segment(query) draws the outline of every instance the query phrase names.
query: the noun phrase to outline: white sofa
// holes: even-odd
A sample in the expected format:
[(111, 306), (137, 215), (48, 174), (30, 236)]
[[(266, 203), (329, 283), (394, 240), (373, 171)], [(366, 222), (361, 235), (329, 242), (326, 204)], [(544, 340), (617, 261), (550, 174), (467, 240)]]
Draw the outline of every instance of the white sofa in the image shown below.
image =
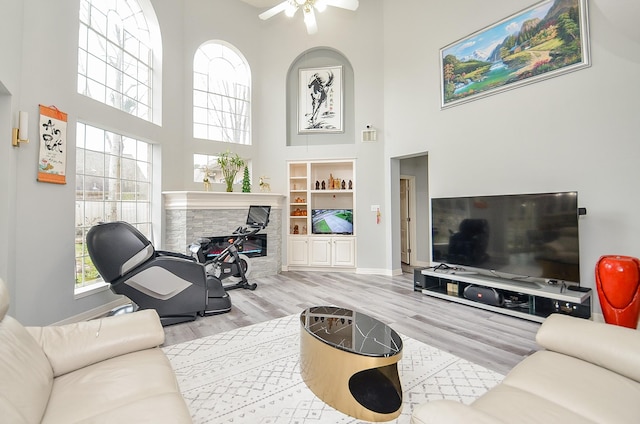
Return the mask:
[(154, 309), (69, 325), (25, 328), (7, 313), (9, 306), (9, 294), (5, 285), (0, 279), (0, 422), (15, 424), (50, 423), (192, 423), (190, 413), (180, 392), (174, 372), (166, 356), (158, 346), (164, 342), (164, 332), (157, 314)]
[(553, 314), (544, 321), (536, 336), (537, 343), (545, 349), (533, 354), (514, 367), (501, 383), (469, 405), (447, 400), (434, 401), (418, 405), (412, 412), (411, 424), (444, 423), (472, 423), (491, 424), (502, 423), (587, 424), (591, 423), (622, 424), (640, 423), (640, 332), (630, 329), (557, 314)]

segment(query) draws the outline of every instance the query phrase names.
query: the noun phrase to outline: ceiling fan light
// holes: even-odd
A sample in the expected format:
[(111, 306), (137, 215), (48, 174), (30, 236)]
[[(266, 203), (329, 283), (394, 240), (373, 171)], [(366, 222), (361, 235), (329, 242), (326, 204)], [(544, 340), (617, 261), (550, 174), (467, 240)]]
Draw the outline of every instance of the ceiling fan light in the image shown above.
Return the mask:
[(298, 9), (299, 8), (295, 5), (291, 3), (289, 3), (286, 8), (284, 12), (286, 16), (291, 18), (292, 17), (294, 16)]
[(301, 6), (305, 4), (306, 2), (306, 0), (295, 0), (295, 3), (299, 6)]
[(317, 0), (314, 4), (315, 9), (319, 12), (321, 13), (325, 11), (327, 6), (326, 1), (324, 0)]

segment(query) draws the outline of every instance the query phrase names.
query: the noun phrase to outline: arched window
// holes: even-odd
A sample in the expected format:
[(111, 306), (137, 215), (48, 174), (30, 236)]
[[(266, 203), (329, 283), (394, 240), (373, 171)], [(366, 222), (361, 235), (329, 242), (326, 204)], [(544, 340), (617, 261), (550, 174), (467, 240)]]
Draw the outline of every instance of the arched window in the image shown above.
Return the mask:
[[(153, 94), (159, 92), (160, 83), (155, 90), (153, 82), (159, 80), (159, 69), (161, 61), (161, 42), (156, 17), (148, 0), (80, 0), (80, 15), (78, 61), (78, 93), (82, 94), (145, 120), (159, 123), (159, 119), (154, 119), (154, 104), (159, 106), (159, 93), (154, 100)], [(156, 110), (158, 118), (161, 114)]]
[(251, 124), (250, 120), (251, 78), (249, 65), (241, 54), (234, 48), (228, 44), (220, 41), (209, 41), (200, 46), (194, 55), (193, 130), (193, 137), (198, 138), (242, 144), (251, 144)]

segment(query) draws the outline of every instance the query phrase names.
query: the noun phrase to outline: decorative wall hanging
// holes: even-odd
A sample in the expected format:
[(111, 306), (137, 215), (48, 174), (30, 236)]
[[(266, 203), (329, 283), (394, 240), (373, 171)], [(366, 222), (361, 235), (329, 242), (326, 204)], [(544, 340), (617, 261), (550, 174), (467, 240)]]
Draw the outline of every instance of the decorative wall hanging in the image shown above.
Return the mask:
[(66, 184), (66, 178), (65, 174), (66, 164), (66, 155), (67, 145), (66, 141), (67, 133), (67, 114), (59, 110), (54, 106), (47, 106), (39, 105), (40, 114), (39, 127), (40, 146), (39, 153), (38, 175), (37, 180), (43, 182), (62, 184)]
[(590, 66), (587, 4), (587, 0), (545, 0), (447, 46), (440, 50), (441, 82), (441, 108), (445, 108), (538, 81)]
[(343, 131), (343, 103), (342, 66), (304, 69), (299, 70), (298, 122), (298, 133), (337, 133)]

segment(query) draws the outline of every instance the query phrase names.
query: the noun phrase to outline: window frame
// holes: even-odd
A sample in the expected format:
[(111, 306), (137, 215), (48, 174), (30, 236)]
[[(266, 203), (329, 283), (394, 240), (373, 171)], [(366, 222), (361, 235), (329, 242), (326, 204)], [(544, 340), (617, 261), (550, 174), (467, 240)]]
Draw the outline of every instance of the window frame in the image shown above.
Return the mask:
[[(153, 240), (153, 224), (155, 193), (154, 183), (156, 179), (154, 164), (157, 160), (154, 144), (149, 142), (120, 133), (102, 128), (96, 125), (78, 121), (76, 125), (76, 186), (75, 207), (76, 211), (75, 226), (75, 286), (76, 293), (84, 291), (92, 286), (104, 283), (94, 266), (88, 254), (86, 243), (86, 234), (91, 227), (101, 221), (111, 221), (124, 220), (135, 226), (149, 239)], [(111, 136), (118, 145), (106, 146)], [(108, 167), (107, 162), (113, 160), (113, 167)], [(86, 276), (91, 274), (96, 278), (90, 279)], [(88, 214), (88, 209), (94, 210)], [(102, 134), (102, 141), (98, 141)]]
[[(193, 60), (192, 129), (194, 138), (251, 146), (252, 144), (252, 92), (251, 69), (248, 62), (242, 53), (234, 46), (222, 40), (210, 40), (197, 47)], [(215, 67), (221, 73), (226, 71), (228, 78), (220, 78), (215, 72)]]
[[(162, 113), (161, 105), (162, 99), (162, 45), (159, 26), (154, 10), (149, 0), (115, 0), (117, 9), (130, 11), (129, 17), (123, 20), (117, 10), (107, 8), (98, 0), (80, 0), (77, 81), (77, 92), (96, 101), (147, 121), (160, 125)], [(122, 24), (121, 32), (114, 31), (118, 23)], [(131, 5), (137, 5), (137, 10), (132, 10)], [(131, 36), (124, 40), (124, 34)], [(117, 41), (118, 35), (123, 37)]]

